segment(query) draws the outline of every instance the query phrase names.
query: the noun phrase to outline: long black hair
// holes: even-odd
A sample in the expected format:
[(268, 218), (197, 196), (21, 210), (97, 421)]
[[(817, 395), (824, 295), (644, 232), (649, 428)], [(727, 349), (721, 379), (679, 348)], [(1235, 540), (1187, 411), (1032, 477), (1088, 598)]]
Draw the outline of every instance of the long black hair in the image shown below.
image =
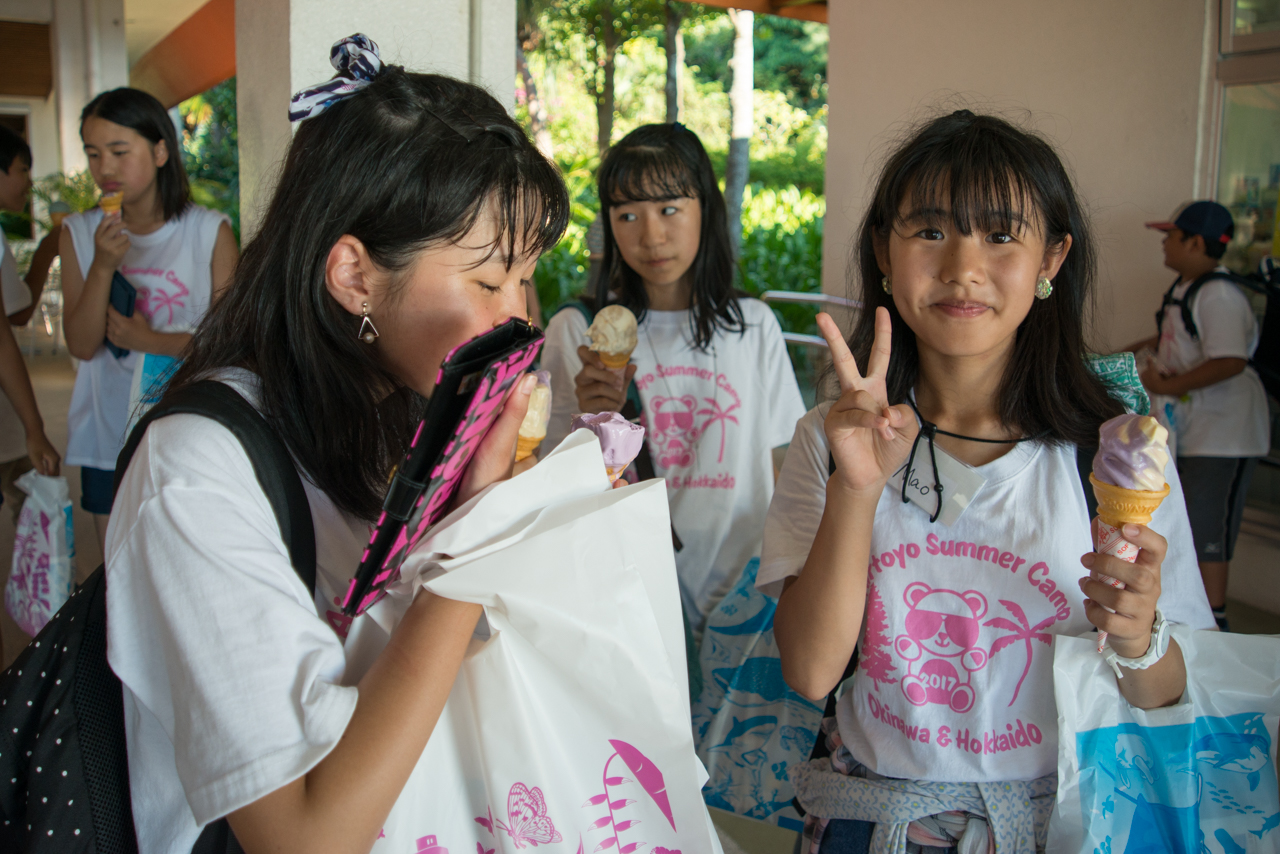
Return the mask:
[(452, 244), (463, 238), (482, 214), (492, 210), (499, 228), (491, 250), (505, 254), (508, 266), (555, 246), (568, 222), (569, 200), (558, 169), (539, 153), (494, 97), (478, 87), (443, 76), (409, 72), (387, 65), (368, 87), (299, 125), (260, 230), (244, 251), (229, 288), (202, 322), (170, 390), (177, 390), (225, 366), (246, 367), (260, 377), (262, 413), (315, 484), (343, 511), (371, 520), (380, 508), (390, 470), (406, 450), (425, 402), (379, 364), (372, 348), (356, 339), (359, 319), (345, 311), (327, 291), (325, 267), (329, 250), (343, 234), (362, 241), (374, 263), (391, 274), (393, 289), (424, 248)]
[(697, 135), (679, 123), (646, 125), (635, 129), (607, 152), (598, 171), (598, 188), (606, 243), (595, 305), (606, 305), (609, 291), (616, 293), (616, 300), (642, 319), (650, 304), (640, 275), (623, 261), (612, 233), (610, 208), (626, 202), (657, 201), (685, 197), (697, 198), (701, 205), (701, 232), (698, 252), (692, 265), (691, 324), (694, 347), (706, 351), (718, 327), (740, 331), (746, 326), (733, 284), (734, 267), (728, 229), (725, 202), (707, 154)]
[(1086, 215), (1077, 198), (1066, 169), (1048, 142), (999, 118), (962, 110), (932, 120), (917, 129), (888, 159), (860, 231), (857, 253), (857, 296), (863, 303), (848, 344), (859, 365), (866, 365), (872, 349), (876, 307), (887, 307), (893, 323), (892, 354), (886, 380), (889, 403), (903, 403), (917, 382), (919, 362), (915, 335), (900, 315), (891, 296), (883, 291), (875, 246), (887, 244), (891, 230), (899, 224), (903, 200), (908, 210), (948, 210), (952, 226), (966, 236), (974, 231), (1013, 231), (1016, 216), (1041, 228), (1048, 248), (1060, 247), (1069, 234), (1073, 243), (1053, 282), (1051, 297), (1035, 301), (1017, 330), (1014, 348), (998, 392), (998, 415), (1005, 426), (1028, 435), (1045, 433), (1050, 442), (1070, 442), (1085, 447), (1096, 446), (1100, 422), (1123, 412), (1123, 406), (1108, 394), (1107, 388), (1085, 363), (1084, 320), (1091, 309), (1096, 272), (1096, 251)]
[(83, 109), (80, 117), (81, 133), (83, 138), (83, 124), (89, 117), (96, 117), (133, 130), (154, 145), (163, 140), (168, 152), (168, 160), (157, 172), (157, 189), (165, 221), (170, 220), (182, 214), (190, 203), (189, 181), (182, 164), (182, 152), (173, 122), (161, 103), (152, 95), (137, 89), (122, 87), (99, 94)]

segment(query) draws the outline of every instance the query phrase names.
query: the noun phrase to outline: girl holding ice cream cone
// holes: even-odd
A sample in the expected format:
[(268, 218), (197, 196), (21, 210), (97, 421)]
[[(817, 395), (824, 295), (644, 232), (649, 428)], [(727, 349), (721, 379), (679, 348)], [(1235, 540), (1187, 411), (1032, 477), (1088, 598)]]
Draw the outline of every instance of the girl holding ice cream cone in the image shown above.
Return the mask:
[[(568, 434), (573, 414), (619, 411), (645, 424), (651, 475), (666, 478), (677, 545), (676, 560), (686, 615), (695, 633), (760, 548), (760, 533), (773, 485), (772, 449), (785, 444), (804, 408), (777, 319), (766, 305), (735, 290), (725, 206), (712, 166), (696, 134), (677, 123), (642, 126), (629, 134), (606, 154), (598, 176), (605, 244), (600, 283), (593, 300), (594, 322), (588, 325), (587, 311), (561, 310), (549, 321), (542, 365), (550, 371), (554, 390), (552, 420), (542, 447), (550, 450)], [(629, 390), (636, 400), (627, 407)]]
[[(68, 414), (67, 464), (81, 466), (81, 506), (93, 516), (100, 544), (105, 536), (116, 458), (124, 445), (131, 385), (141, 353), (179, 357), (214, 298), (226, 287), (239, 254), (227, 216), (191, 203), (175, 127), (161, 104), (152, 96), (137, 89), (121, 88), (100, 94), (81, 111), (81, 134), (91, 173), (103, 194), (98, 208), (65, 219), (60, 244), (65, 305), (63, 324), (69, 351), (81, 361)], [(132, 315), (120, 312), (112, 303), (113, 278), (120, 276), (136, 291)]]
[(1187, 682), (1181, 653), (1162, 630), (1165, 620), (1212, 627), (1175, 467), (1160, 457), (1170, 492), (1146, 525), (1118, 526), (1137, 562), (1094, 551), (1078, 454), (1087, 473), (1101, 424), (1124, 410), (1085, 362), (1084, 322), (1095, 275), (1094, 247), (1085, 216), (1059, 157), (1046, 141), (996, 118), (961, 110), (921, 125), (887, 160), (859, 235), (856, 277), (863, 310), (847, 343), (829, 316), (818, 315), (840, 385), (840, 397), (809, 412), (797, 425), (768, 516), (758, 586), (779, 598), (774, 627), (785, 679), (794, 690), (818, 702), (836, 687), (858, 644), (858, 666), (823, 727), (832, 756), (788, 769), (800, 802), (808, 811), (805, 854), (939, 850), (1042, 850), (1056, 785), (1057, 723), (1052, 676), (1052, 635), (1108, 631), (1123, 695), (1136, 707), (1176, 704)]

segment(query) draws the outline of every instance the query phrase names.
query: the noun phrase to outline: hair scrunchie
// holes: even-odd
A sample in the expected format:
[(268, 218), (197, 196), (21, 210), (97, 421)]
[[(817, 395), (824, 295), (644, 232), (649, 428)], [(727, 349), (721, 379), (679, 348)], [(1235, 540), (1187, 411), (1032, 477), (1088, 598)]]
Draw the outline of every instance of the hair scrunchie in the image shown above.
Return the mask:
[(339, 101), (364, 89), (381, 73), (383, 66), (377, 45), (372, 39), (360, 32), (337, 41), (331, 48), (330, 61), (339, 76), (316, 86), (305, 88), (291, 97), (289, 114), (290, 122), (296, 122), (319, 115)]

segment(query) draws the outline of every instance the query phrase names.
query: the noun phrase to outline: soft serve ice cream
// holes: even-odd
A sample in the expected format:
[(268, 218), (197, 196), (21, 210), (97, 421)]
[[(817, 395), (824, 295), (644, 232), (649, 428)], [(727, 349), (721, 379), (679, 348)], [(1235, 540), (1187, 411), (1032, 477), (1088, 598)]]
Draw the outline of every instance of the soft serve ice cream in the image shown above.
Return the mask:
[(522, 461), (531, 455), (545, 437), (550, 417), (552, 398), (550, 383), (550, 373), (546, 371), (537, 371), (537, 384), (531, 394), (526, 415), (520, 426), (517, 443), (516, 462)]
[(611, 483), (616, 481), (640, 452), (644, 439), (645, 431), (643, 427), (628, 420), (615, 411), (574, 416), (571, 429), (576, 430), (584, 428), (593, 431), (600, 443), (607, 473)]
[(625, 369), (638, 342), (637, 332), (638, 324), (633, 312), (620, 305), (609, 305), (599, 311), (588, 329), (591, 350), (598, 352), (603, 363), (617, 378), (616, 386), (621, 389), (625, 378)]
[[(1170, 490), (1163, 473), (1169, 461), (1166, 430), (1153, 417), (1128, 414), (1109, 419), (1099, 429), (1099, 448), (1094, 458), (1090, 479), (1098, 505), (1098, 524), (1096, 552), (1116, 556), (1130, 563), (1135, 562), (1140, 549), (1121, 536), (1120, 529), (1126, 524), (1146, 525)], [(1109, 576), (1094, 572), (1096, 578), (1120, 589), (1124, 584)], [(1099, 631), (1098, 652), (1103, 651), (1108, 633)]]

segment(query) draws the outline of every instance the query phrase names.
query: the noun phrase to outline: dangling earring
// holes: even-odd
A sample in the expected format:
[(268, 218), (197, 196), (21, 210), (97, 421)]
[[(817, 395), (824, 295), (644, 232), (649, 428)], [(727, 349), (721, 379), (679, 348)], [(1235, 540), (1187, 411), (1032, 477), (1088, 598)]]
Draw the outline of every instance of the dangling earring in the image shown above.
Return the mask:
[(1042, 300), (1049, 298), (1053, 291), (1053, 283), (1046, 277), (1042, 276), (1038, 280), (1035, 287), (1035, 298)]
[(357, 337), (362, 340), (367, 344), (372, 344), (380, 336), (369, 315), (368, 306), (367, 301), (362, 304), (362, 320)]
[(892, 285), (889, 277), (885, 275), (882, 279), (882, 289), (886, 295), (892, 295)]

